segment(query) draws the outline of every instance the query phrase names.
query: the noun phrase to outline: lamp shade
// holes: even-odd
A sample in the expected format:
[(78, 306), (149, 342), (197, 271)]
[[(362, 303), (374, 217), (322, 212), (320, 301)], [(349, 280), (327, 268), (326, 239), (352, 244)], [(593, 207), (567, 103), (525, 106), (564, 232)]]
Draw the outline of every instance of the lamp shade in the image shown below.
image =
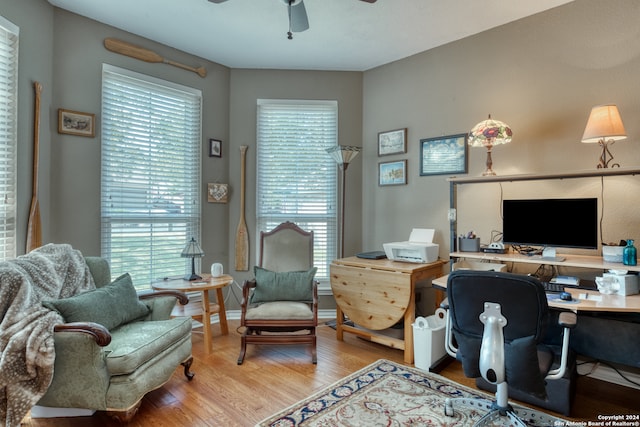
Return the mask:
[(348, 164), (358, 155), (361, 150), (361, 147), (349, 146), (337, 145), (337, 146), (330, 148), (326, 150), (339, 165)]
[(582, 143), (597, 143), (603, 140), (625, 140), (627, 136), (620, 114), (616, 105), (611, 104), (609, 105), (601, 105), (593, 107), (589, 116), (582, 139)]
[(483, 147), (492, 146), (509, 143), (512, 139), (512, 131), (508, 125), (500, 121), (492, 119), (490, 115), (489, 115), (488, 119), (481, 122), (474, 126), (470, 132), (468, 145), (475, 147)]
[(189, 258), (202, 257), (204, 256), (204, 252), (194, 238), (192, 237), (190, 241), (186, 245), (181, 253), (181, 257)]

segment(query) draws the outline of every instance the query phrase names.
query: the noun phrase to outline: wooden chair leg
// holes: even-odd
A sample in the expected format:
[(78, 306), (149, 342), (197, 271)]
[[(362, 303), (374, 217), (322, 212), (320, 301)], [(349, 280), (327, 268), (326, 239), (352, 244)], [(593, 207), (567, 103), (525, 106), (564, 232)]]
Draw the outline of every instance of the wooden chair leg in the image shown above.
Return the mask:
[(246, 335), (245, 337), (246, 331), (241, 337), (241, 350), (237, 361), (237, 365), (241, 365), (243, 362), (246, 352)]
[(141, 404), (141, 399), (132, 407), (125, 411), (107, 411), (107, 415), (115, 420), (120, 424), (125, 424), (129, 423), (136, 414)]
[(191, 381), (195, 375), (194, 373), (190, 371), (190, 368), (194, 360), (192, 356), (185, 360), (187, 361), (181, 363), (184, 367), (184, 373), (188, 380)]
[(312, 347), (312, 362), (313, 364), (317, 364), (317, 354), (316, 337), (314, 332)]

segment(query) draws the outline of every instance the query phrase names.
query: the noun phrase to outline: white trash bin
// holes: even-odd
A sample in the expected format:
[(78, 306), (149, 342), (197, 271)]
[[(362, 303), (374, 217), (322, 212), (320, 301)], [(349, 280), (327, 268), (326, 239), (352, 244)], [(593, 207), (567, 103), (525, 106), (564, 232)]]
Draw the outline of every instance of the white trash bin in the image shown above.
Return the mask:
[(426, 371), (446, 354), (445, 345), (445, 332), (446, 322), (445, 318), (446, 314), (445, 310), (438, 308), (434, 314), (425, 318), (419, 316), (413, 324), (414, 352), (414, 361), (415, 367)]

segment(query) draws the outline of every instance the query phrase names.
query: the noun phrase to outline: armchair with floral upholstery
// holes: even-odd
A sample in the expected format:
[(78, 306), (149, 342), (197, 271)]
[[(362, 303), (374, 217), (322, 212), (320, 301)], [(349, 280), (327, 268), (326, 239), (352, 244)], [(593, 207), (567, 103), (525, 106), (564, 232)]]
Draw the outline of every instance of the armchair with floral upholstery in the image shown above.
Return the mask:
[(190, 368), (193, 359), (191, 353), (191, 319), (184, 317), (171, 318), (171, 312), (177, 300), (182, 304), (188, 303), (187, 295), (177, 292), (156, 292), (138, 297), (128, 274), (121, 276), (112, 282), (108, 261), (98, 257), (85, 257), (97, 289), (66, 298), (42, 303), (59, 312), (67, 323), (56, 325), (54, 331), (55, 354), (54, 377), (46, 393), (32, 410), (32, 414), (47, 413), (47, 408), (71, 408), (106, 411), (120, 421), (126, 422), (134, 416), (145, 394), (164, 385), (171, 378), (177, 366), (182, 365), (188, 381), (193, 378)]

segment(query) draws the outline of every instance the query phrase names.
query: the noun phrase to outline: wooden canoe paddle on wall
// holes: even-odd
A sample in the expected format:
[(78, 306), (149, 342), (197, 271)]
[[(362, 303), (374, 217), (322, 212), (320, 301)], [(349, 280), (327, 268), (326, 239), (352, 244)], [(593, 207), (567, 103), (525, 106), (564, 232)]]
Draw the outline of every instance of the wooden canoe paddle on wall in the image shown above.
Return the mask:
[(240, 147), (241, 157), (241, 174), (240, 197), (240, 218), (236, 233), (235, 248), (235, 271), (249, 271), (249, 245), (248, 232), (245, 217), (245, 182), (246, 152), (249, 146), (243, 145)]
[(159, 54), (151, 50), (114, 38), (105, 38), (104, 45), (107, 50), (147, 62), (154, 63), (164, 63), (197, 73), (201, 77), (205, 78), (207, 73), (205, 67), (200, 67), (196, 68), (174, 61), (165, 58)]
[(38, 180), (39, 158), (39, 138), (40, 116), (40, 97), (42, 90), (42, 85), (38, 82), (34, 82), (35, 99), (34, 116), (34, 133), (33, 156), (32, 198), (28, 221), (26, 248), (27, 253), (34, 249), (42, 246), (41, 223), (38, 195)]

